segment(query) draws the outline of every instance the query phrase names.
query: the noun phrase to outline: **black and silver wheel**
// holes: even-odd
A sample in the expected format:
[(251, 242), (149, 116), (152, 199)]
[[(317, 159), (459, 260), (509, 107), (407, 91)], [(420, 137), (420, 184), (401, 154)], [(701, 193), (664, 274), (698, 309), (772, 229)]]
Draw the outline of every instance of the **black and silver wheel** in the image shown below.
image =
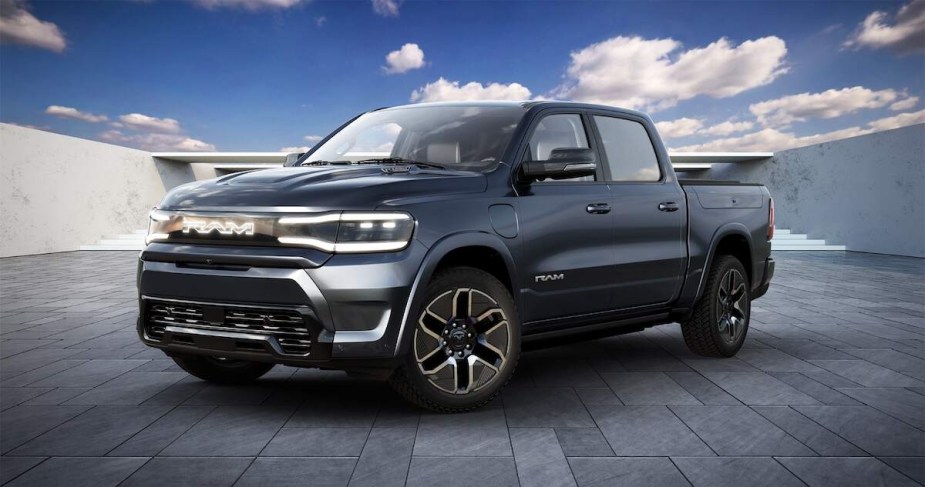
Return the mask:
[(520, 351), (520, 330), (513, 301), (507, 289), (496, 279), (484, 271), (468, 268), (455, 268), (443, 272), (428, 286), (423, 304), (417, 313), (411, 338), (410, 349), (404, 363), (391, 379), (397, 391), (413, 402), (427, 408), (444, 412), (455, 412), (473, 409), (485, 404), (497, 395), (513, 374)]
[(718, 256), (711, 267), (704, 292), (691, 317), (682, 323), (682, 330), (685, 341), (691, 351), (700, 355), (715, 357), (731, 357), (742, 347), (748, 329), (750, 313), (750, 301), (749, 282), (744, 268), (739, 260), (731, 255)]
[(174, 355), (173, 359), (181, 368), (196, 377), (213, 383), (231, 385), (250, 383), (260, 378), (274, 367), (273, 363), (254, 362), (220, 357), (193, 355)]

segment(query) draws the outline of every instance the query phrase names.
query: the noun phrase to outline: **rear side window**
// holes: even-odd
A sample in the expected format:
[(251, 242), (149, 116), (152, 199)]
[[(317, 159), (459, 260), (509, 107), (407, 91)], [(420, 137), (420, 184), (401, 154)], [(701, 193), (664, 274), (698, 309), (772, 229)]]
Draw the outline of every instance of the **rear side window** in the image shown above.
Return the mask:
[(636, 181), (649, 182), (658, 181), (661, 175), (655, 150), (644, 126), (640, 123), (635, 121), (605, 116), (593, 116), (601, 137), (612, 181)]

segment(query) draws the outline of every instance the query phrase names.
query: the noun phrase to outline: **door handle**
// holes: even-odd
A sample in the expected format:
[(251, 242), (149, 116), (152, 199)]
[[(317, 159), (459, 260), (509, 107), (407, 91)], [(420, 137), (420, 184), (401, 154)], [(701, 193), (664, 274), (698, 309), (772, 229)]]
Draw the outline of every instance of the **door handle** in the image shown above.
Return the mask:
[(661, 211), (666, 212), (673, 212), (678, 210), (679, 209), (676, 203), (674, 202), (663, 202), (658, 205), (658, 209)]
[(611, 206), (606, 203), (592, 203), (587, 205), (586, 211), (591, 214), (608, 214), (611, 210)]

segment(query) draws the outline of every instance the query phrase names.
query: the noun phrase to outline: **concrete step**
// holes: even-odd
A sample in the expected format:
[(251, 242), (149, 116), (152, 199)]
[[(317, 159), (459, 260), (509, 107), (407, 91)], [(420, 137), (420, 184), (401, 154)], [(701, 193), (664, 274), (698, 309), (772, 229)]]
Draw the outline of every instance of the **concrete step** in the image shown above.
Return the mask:
[(131, 233), (115, 235), (110, 235), (105, 237), (94, 244), (80, 246), (80, 251), (110, 251), (114, 250), (133, 251), (139, 251), (144, 249), (145, 245), (144, 240), (148, 230), (136, 230)]
[(772, 241), (772, 251), (847, 251), (846, 246), (842, 245), (801, 245), (797, 244), (793, 245), (775, 245)]
[(127, 234), (111, 235), (104, 237), (104, 239), (111, 240), (141, 240), (143, 241), (145, 237), (145, 233), (139, 234), (133, 233), (131, 234)]
[(144, 245), (144, 238), (140, 239), (103, 239), (97, 242), (97, 245), (117, 246), (124, 245), (135, 245), (139, 244)]
[(814, 245), (826, 245), (826, 241), (821, 239), (803, 239), (781, 240), (774, 239), (772, 242), (773, 245), (784, 246), (790, 246), (797, 245), (801, 246)]
[(113, 244), (101, 244), (83, 245), (79, 247), (79, 250), (84, 251), (138, 251), (143, 250), (145, 246), (143, 241), (138, 243), (125, 243), (117, 245)]
[(824, 239), (809, 239), (807, 235), (803, 234), (793, 234), (790, 229), (785, 229), (775, 228), (775, 234), (772, 240), (772, 251), (844, 251), (848, 249), (843, 245), (829, 245)]

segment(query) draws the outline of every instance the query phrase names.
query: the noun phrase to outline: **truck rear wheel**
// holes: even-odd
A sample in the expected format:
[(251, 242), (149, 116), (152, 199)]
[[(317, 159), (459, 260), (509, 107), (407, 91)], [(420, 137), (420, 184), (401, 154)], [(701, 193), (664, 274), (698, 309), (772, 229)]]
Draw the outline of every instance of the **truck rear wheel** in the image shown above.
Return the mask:
[(750, 292), (747, 274), (741, 262), (731, 255), (721, 255), (716, 257), (711, 267), (703, 295), (688, 320), (682, 322), (681, 326), (684, 339), (689, 349), (695, 354), (711, 357), (730, 357), (736, 354), (744, 342), (750, 319)]
[(275, 364), (269, 363), (255, 362), (217, 357), (192, 355), (178, 355), (171, 358), (184, 370), (194, 376), (212, 383), (231, 385), (244, 384), (255, 381), (272, 369)]
[(513, 375), (520, 354), (521, 330), (514, 302), (506, 287), (493, 276), (479, 269), (460, 267), (449, 269), (438, 274), (426, 288), (422, 307), (413, 316), (415, 321), (409, 324), (411, 342), (410, 349), (402, 365), (395, 372), (389, 381), (394, 389), (412, 403), (439, 412), (461, 412), (478, 408), (495, 398)]

